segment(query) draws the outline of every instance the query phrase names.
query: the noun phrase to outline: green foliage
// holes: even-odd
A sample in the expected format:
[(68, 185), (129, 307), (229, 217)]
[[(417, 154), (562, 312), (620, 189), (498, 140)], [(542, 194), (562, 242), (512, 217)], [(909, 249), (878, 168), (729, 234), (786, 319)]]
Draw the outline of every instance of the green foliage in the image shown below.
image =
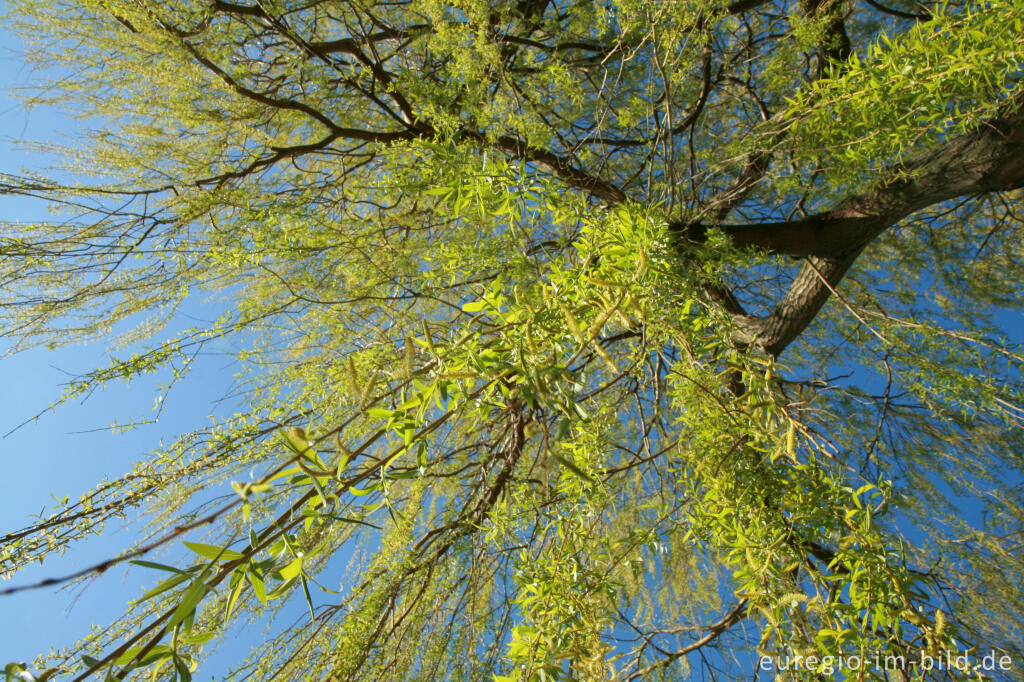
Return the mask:
[(799, 153), (823, 157), (833, 179), (838, 181), (849, 172), (907, 157), (944, 137), (972, 130), (994, 111), (1018, 87), (1024, 68), (1024, 42), (1021, 38), (1024, 5), (1010, 1), (961, 6), (946, 3), (935, 8), (933, 19), (917, 23), (897, 40), (884, 32), (862, 53), (853, 52), (848, 65), (834, 66), (838, 76), (816, 81), (787, 102), (790, 125), (788, 144)]
[[(45, 198), (64, 214), (47, 223), (5, 226), (0, 242), (0, 322), (12, 348), (108, 338), (116, 349), (107, 364), (70, 381), (55, 410), (110, 383), (158, 373), (170, 391), (203, 349), (231, 345), (241, 411), (153, 451), (127, 473), (57, 507), (0, 541), (0, 572), (6, 578), (103, 530), (105, 522), (151, 512), (150, 533), (96, 571), (127, 561), (154, 579), (116, 624), (35, 662), (46, 676), (191, 680), (219, 639), (299, 603), (307, 615), (232, 670), (229, 679), (585, 681), (749, 677), (762, 657), (818, 659), (793, 679), (830, 676), (828, 658), (919, 657), (983, 646), (1024, 659), (1015, 623), (1023, 612), (1021, 350), (995, 334), (994, 317), (1019, 303), (1019, 191), (954, 219), (921, 214), (875, 242), (799, 342), (774, 358), (740, 335), (738, 305), (761, 313), (784, 295), (788, 261), (735, 247), (723, 229), (690, 241), (678, 227), (697, 215), (775, 222), (838, 203), (874, 169), (973, 130), (1017, 92), (1021, 58), (1020, 3), (946, 4), (911, 20), (842, 3), (562, 2), (139, 2), (16, 0), (8, 9), (41, 66), (66, 69), (27, 100), (74, 109), (99, 122), (85, 149), (66, 150), (73, 183), (5, 176), (3, 188)], [(166, 338), (163, 325), (198, 296), (217, 297), (226, 312), (213, 322)], [(957, 509), (965, 498), (986, 506), (984, 525)], [(150, 555), (168, 545), (185, 551), (180, 565)], [(939, 673), (910, 665), (905, 678), (931, 679)], [(26, 664), (10, 663), (5, 676), (30, 675)], [(843, 41), (836, 22), (857, 49), (840, 59)], [(889, 671), (864, 668), (863, 679), (884, 679)]]

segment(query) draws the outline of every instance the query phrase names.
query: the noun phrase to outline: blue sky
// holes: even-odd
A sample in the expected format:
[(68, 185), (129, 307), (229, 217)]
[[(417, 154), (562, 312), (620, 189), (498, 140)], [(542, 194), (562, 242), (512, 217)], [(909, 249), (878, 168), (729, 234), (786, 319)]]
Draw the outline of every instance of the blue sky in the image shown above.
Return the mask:
[[(157, 375), (95, 393), (85, 403), (67, 404), (53, 412), (46, 412), (72, 377), (102, 364), (111, 350), (104, 342), (74, 345), (51, 352), (41, 348), (6, 356), (9, 347), (0, 341), (0, 436), (0, 457), (5, 473), (0, 501), (0, 535), (27, 526), (35, 514), (54, 505), (53, 497), (78, 496), (104, 479), (122, 474), (154, 447), (182, 432), (210, 422), (208, 414), (233, 412), (231, 402), (217, 403), (231, 383), (235, 368), (228, 356), (212, 352), (197, 357), (195, 370), (170, 393), (157, 423), (144, 425), (124, 434), (115, 434), (109, 427), (114, 422), (152, 420), (159, 387), (169, 377)], [(99, 577), (87, 590), (43, 588), (0, 598), (0, 667), (10, 661), (31, 661), (38, 653), (70, 644), (89, 631), (90, 625), (114, 622), (128, 600), (143, 593), (143, 586), (156, 580), (153, 571), (114, 569)], [(52, 159), (16, 147), (14, 139), (73, 142), (79, 130), (76, 123), (45, 107), (27, 111), (17, 101), (6, 95), (0, 101), (0, 172), (43, 171)], [(77, 545), (63, 557), (54, 557), (20, 572), (8, 581), (0, 581), (0, 587), (25, 585), (47, 578), (66, 575), (113, 556), (139, 535), (141, 523), (130, 525), (111, 523), (103, 537)], [(18, 40), (0, 29), (0, 93), (31, 83), (32, 75), (20, 56)], [(27, 199), (0, 195), (0, 216), (14, 222), (46, 217), (45, 206)], [(172, 330), (216, 317), (216, 304), (191, 300), (183, 316), (171, 323)], [(229, 644), (226, 658), (247, 653), (249, 645)]]
[[(112, 348), (104, 340), (52, 350), (40, 348), (9, 355), (10, 346), (0, 339), (0, 457), (6, 476), (0, 480), (0, 536), (31, 524), (33, 516), (50, 511), (65, 494), (74, 499), (103, 481), (125, 473), (153, 449), (183, 433), (210, 424), (210, 416), (225, 417), (238, 411), (237, 403), (222, 398), (232, 389), (237, 368), (229, 349), (210, 341), (196, 358), (191, 372), (169, 392), (157, 421), (118, 434), (110, 428), (113, 423), (154, 421), (156, 400), (170, 377), (165, 373), (151, 374), (128, 385), (113, 384), (80, 403), (69, 403), (49, 412), (71, 378), (106, 364), (111, 352), (122, 358), (142, 347)], [(167, 576), (151, 569), (122, 566), (99, 575), (83, 589), (44, 587), (0, 597), (0, 669), (8, 662), (27, 662), (48, 650), (71, 646), (95, 625), (105, 626), (116, 621), (128, 602)], [(83, 133), (77, 121), (66, 119), (54, 108), (38, 107), (28, 112), (9, 92), (32, 84), (35, 77), (22, 58), (20, 41), (0, 26), (0, 173), (20, 174), (24, 171), (46, 173), (56, 159), (18, 145), (16, 140), (74, 145)], [(75, 544), (63, 557), (48, 557), (44, 564), (27, 567), (7, 581), (0, 580), (0, 588), (31, 585), (44, 579), (66, 576), (118, 555), (127, 545), (140, 538), (145, 519), (109, 523), (102, 536)], [(267, 627), (267, 618), (250, 627), (233, 627), (195, 674), (197, 680), (217, 679), (287, 622), (308, 617), (307, 605), (297, 590)], [(225, 304), (192, 298), (160, 334), (160, 339), (173, 337), (176, 331), (214, 321), (223, 310)], [(42, 202), (0, 194), (0, 220), (13, 222), (50, 218)], [(196, 558), (178, 543), (144, 558), (165, 563), (191, 564)], [(344, 579), (347, 554), (336, 557), (319, 578), (323, 585)], [(179, 539), (204, 542), (204, 528)], [(314, 600), (319, 604), (325, 596), (314, 589)]]
[[(162, 372), (133, 381), (131, 385), (111, 385), (80, 403), (68, 403), (53, 411), (47, 411), (73, 377), (105, 364), (111, 351), (123, 358), (136, 348), (111, 348), (103, 340), (49, 351), (42, 347), (8, 356), (9, 346), (0, 341), (0, 458), (6, 475), (0, 481), (0, 535), (26, 527), (35, 516), (66, 494), (73, 499), (107, 479), (120, 476), (162, 443), (210, 422), (210, 415), (224, 416), (237, 412), (237, 404), (221, 398), (232, 388), (237, 367), (226, 349), (210, 342), (196, 358), (191, 372), (168, 394), (157, 422), (143, 425), (125, 433), (116, 433), (109, 427), (114, 423), (154, 421), (156, 400), (170, 377)], [(70, 645), (89, 632), (91, 625), (104, 626), (116, 621), (129, 601), (166, 576), (148, 569), (119, 567), (100, 575), (84, 589), (46, 587), (0, 597), (0, 667), (14, 661), (30, 663), (40, 653)], [(0, 28), (0, 172), (17, 174), (24, 170), (42, 172), (56, 159), (17, 146), (13, 140), (49, 141), (73, 145), (81, 133), (78, 124), (50, 108), (27, 110), (7, 93), (32, 82), (33, 76), (21, 57), (19, 40)], [(141, 534), (144, 518), (132, 522), (111, 522), (101, 536), (75, 545), (64, 555), (24, 569), (7, 581), (0, 581), (0, 589), (71, 574), (117, 555)], [(217, 679), (269, 636), (264, 622), (250, 628), (233, 628), (196, 673), (196, 680)], [(215, 320), (224, 305), (195, 298), (188, 301), (177, 318), (171, 321), (161, 338), (169, 338), (175, 331)], [(48, 217), (44, 204), (29, 199), (0, 195), (0, 218), (11, 223)], [(179, 544), (145, 558), (168, 563), (192, 563), (195, 558)], [(298, 593), (291, 596), (277, 618), (284, 624), (307, 613), (306, 603)], [(202, 529), (182, 539), (204, 541)]]

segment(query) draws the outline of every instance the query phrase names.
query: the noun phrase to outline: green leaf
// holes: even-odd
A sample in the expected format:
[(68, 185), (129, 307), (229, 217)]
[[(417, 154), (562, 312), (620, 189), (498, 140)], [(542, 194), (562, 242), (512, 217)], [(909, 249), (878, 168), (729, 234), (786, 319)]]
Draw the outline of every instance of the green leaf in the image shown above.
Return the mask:
[(244, 570), (236, 573), (232, 576), (232, 581), (226, 604), (224, 620), (225, 624), (230, 619), (236, 602), (246, 582)]
[(312, 623), (316, 621), (315, 610), (312, 601), (311, 595), (306, 578), (304, 574), (300, 574), (300, 580), (304, 595), (309, 611)]
[(252, 586), (256, 596), (263, 605), (267, 605), (267, 598), (265, 584), (263, 578), (254, 571), (250, 571), (246, 573), (246, 577)]
[(115, 665), (124, 666), (134, 661), (137, 667), (141, 667), (172, 654), (172, 649), (167, 645), (160, 645), (158, 644), (150, 648), (143, 657), (137, 661), (135, 660), (139, 653), (146, 647), (142, 646), (134, 647), (127, 650), (118, 657), (115, 661)]
[(26, 679), (27, 672), (26, 663), (16, 663), (12, 662), (5, 665), (4, 671), (5, 673), (5, 680), (12, 682), (15, 680), (27, 680), (27, 682), (32, 682), (33, 678), (30, 676)]
[(191, 579), (191, 574), (183, 573), (172, 577), (164, 581), (144, 594), (144, 595), (135, 601), (136, 605), (155, 597)]
[(172, 627), (183, 621), (187, 617), (194, 612), (195, 608), (202, 600), (209, 590), (208, 586), (203, 582), (197, 581), (190, 585), (183, 595), (166, 626)]
[(143, 567), (150, 568), (185, 575), (190, 575), (184, 570), (182, 570), (175, 567), (154, 562), (141, 560), (131, 560), (129, 563)]
[(244, 559), (245, 555), (236, 551), (207, 544), (185, 541), (182, 543), (191, 550), (202, 557), (216, 561), (231, 561)]
[(293, 560), (287, 565), (281, 568), (279, 572), (283, 580), (287, 581), (296, 577), (302, 573), (303, 563), (303, 559), (299, 557)]
[(182, 682), (192, 682), (192, 675), (188, 665), (179, 657), (175, 655), (174, 660), (174, 665), (177, 677)]
[(553, 450), (548, 452), (561, 464), (574, 475), (592, 484), (596, 484), (597, 482), (585, 472), (577, 466), (570, 460), (560, 455)]
[(187, 634), (179, 636), (179, 641), (186, 644), (197, 645), (205, 644), (211, 640), (216, 636), (216, 632), (205, 632), (201, 633)]
[(277, 586), (270, 592), (266, 594), (266, 600), (269, 601), (278, 599), (286, 595), (288, 591), (292, 588), (297, 579), (293, 578), (283, 582)]
[(335, 472), (335, 478), (340, 481), (343, 477), (344, 472), (350, 460), (350, 455), (346, 454), (339, 456)]

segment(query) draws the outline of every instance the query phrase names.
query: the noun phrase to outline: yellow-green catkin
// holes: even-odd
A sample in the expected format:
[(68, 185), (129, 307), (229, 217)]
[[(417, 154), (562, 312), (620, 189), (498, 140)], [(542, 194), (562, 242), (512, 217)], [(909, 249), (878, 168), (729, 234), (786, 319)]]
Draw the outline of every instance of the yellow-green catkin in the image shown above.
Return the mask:
[(408, 336), (406, 336), (404, 342), (404, 361), (403, 365), (404, 373), (404, 377), (407, 381), (412, 378), (414, 373), (414, 366), (415, 348), (412, 339)]
[(539, 352), (533, 337), (533, 327), (531, 321), (527, 319), (525, 331), (525, 338), (529, 351), (534, 355), (538, 355)]
[(588, 339), (593, 339), (597, 337), (607, 322), (617, 310), (622, 299), (621, 294), (617, 300), (599, 314), (592, 324), (588, 331)]
[(371, 397), (377, 378), (377, 372), (371, 372), (370, 377), (363, 387), (359, 399), (359, 403), (360, 407), (365, 406)]
[(608, 368), (613, 374), (619, 374), (619, 369), (606, 349), (598, 343), (594, 343), (595, 350), (599, 356), (605, 363)]
[(361, 398), (363, 390), (354, 362), (351, 356), (347, 359), (348, 379), (352, 396), (356, 398), (361, 404)]
[(587, 281), (597, 286), (614, 289), (624, 289), (627, 285), (616, 281), (587, 276)]
[(637, 268), (633, 277), (633, 282), (638, 280), (647, 272), (647, 260), (645, 252), (642, 248), (638, 250), (637, 263)]
[(423, 331), (424, 335), (424, 339), (430, 352), (436, 355), (436, 351), (432, 337), (431, 331), (428, 322), (424, 319), (422, 322)]
[(556, 302), (558, 307), (562, 312), (568, 326), (572, 332), (577, 338), (581, 345), (585, 345), (587, 343), (587, 339), (584, 335), (575, 317), (570, 309), (559, 301), (560, 302)]

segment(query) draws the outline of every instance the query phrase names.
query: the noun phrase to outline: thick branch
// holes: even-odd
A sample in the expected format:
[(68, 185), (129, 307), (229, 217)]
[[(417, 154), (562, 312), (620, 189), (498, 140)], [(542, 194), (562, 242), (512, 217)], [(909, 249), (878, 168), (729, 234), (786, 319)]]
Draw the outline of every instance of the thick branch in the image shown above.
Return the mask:
[(770, 315), (762, 317), (751, 316), (739, 320), (740, 329), (735, 340), (742, 345), (755, 344), (770, 355), (777, 356), (806, 329), (828, 299), (834, 288), (853, 264), (859, 253), (840, 259), (823, 259), (815, 257), (808, 258), (787, 292)]
[[(965, 195), (1024, 188), (1024, 110), (1018, 107), (1024, 103), (1024, 96), (1017, 96), (1014, 108), (981, 126), (978, 130), (945, 143), (935, 150), (898, 167), (888, 176), (892, 179), (869, 192), (849, 197), (832, 210), (791, 221), (745, 225), (720, 225), (738, 246), (753, 246), (784, 255), (829, 258), (844, 258), (857, 253), (889, 227), (920, 209)], [(699, 239), (700, 227), (694, 235)]]
[[(627, 195), (618, 187), (602, 179), (598, 175), (587, 172), (574, 165), (565, 157), (559, 156), (547, 150), (528, 147), (515, 137), (501, 136), (491, 144), (514, 158), (532, 162), (546, 169), (570, 186), (588, 193), (592, 196), (612, 204), (618, 204), (627, 200)], [(463, 135), (479, 140), (485, 144), (489, 143), (486, 136), (474, 131), (464, 131)]]
[[(744, 344), (754, 343), (775, 356), (801, 333), (816, 315), (830, 294), (865, 247), (887, 229), (918, 210), (965, 195), (1024, 188), (1024, 94), (1020, 94), (1004, 108), (1003, 112), (971, 133), (946, 142), (934, 150), (895, 168), (884, 182), (871, 191), (849, 197), (832, 210), (791, 221), (745, 225), (719, 225), (738, 246), (756, 247), (782, 255), (808, 257), (807, 261), (783, 299), (768, 317), (739, 319), (741, 330), (737, 342)], [(676, 226), (690, 241), (703, 241), (707, 225)]]

